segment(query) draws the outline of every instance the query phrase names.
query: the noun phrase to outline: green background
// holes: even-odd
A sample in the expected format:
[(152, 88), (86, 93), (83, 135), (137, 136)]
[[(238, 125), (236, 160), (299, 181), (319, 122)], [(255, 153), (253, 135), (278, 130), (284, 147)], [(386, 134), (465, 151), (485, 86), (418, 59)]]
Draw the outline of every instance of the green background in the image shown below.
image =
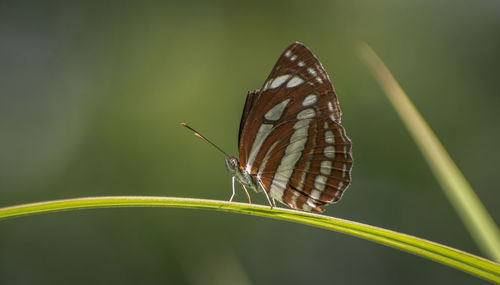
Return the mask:
[[(336, 86), (343, 113), (343, 123), (353, 143), (354, 164), (352, 182), (341, 202), (327, 208), (326, 214), (375, 225), (422, 237), (481, 255), (455, 213), (392, 107), (357, 54), (360, 43), (366, 41), (378, 52), (444, 144), (496, 221), (500, 221), (498, 182), (499, 159), (500, 2), (496, 1), (269, 1), (95, 2), (0, 1), (0, 206), (73, 197), (113, 195), (144, 195), (228, 199), (231, 193), (231, 182), (220, 153), (179, 126), (180, 121), (189, 123), (228, 152), (237, 154), (237, 134), (246, 92), (261, 86), (281, 52), (293, 41), (303, 42), (318, 56)], [(486, 282), (425, 259), (348, 236), (299, 225), (253, 217), (209, 211), (173, 209), (106, 209), (48, 214), (0, 221), (0, 284), (361, 284), (482, 284)], [(255, 203), (266, 203), (264, 195), (251, 193)], [(246, 201), (245, 195), (239, 190), (236, 200)]]

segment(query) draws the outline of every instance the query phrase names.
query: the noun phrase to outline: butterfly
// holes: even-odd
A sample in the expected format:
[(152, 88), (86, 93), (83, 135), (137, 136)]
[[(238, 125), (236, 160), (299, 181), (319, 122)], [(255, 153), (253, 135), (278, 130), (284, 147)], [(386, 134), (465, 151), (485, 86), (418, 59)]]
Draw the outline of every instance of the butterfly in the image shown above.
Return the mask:
[(226, 155), (226, 168), (232, 176), (233, 193), (230, 202), (235, 195), (235, 179), (242, 185), (251, 204), (247, 188), (264, 192), (271, 207), (275, 206), (276, 200), (294, 209), (317, 212), (323, 212), (324, 206), (338, 201), (350, 183), (352, 163), (351, 142), (341, 124), (341, 112), (337, 96), (327, 74), (319, 61), (303, 43), (295, 42), (284, 50), (261, 89), (248, 92), (241, 119), (238, 138), (239, 150), (239, 159), (229, 156), (217, 146), (185, 124), (183, 125), (194, 131), (196, 135), (206, 140)]

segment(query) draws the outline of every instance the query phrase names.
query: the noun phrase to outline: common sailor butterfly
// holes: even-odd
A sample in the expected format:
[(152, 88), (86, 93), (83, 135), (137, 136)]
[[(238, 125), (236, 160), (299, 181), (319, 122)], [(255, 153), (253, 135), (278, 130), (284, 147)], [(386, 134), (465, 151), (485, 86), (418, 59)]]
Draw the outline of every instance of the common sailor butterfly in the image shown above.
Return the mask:
[(234, 184), (235, 180), (242, 184), (249, 201), (251, 202), (247, 187), (259, 192), (263, 191), (272, 208), (276, 199), (292, 208), (306, 211), (323, 212), (323, 207), (339, 200), (350, 182), (352, 165), (351, 142), (341, 124), (341, 112), (335, 91), (327, 74), (319, 61), (305, 45), (295, 42), (285, 49), (261, 89), (248, 92), (239, 128), (239, 159), (229, 156), (207, 139), (185, 124), (190, 129), (198, 136), (206, 140), (226, 155), (226, 166), (232, 177), (233, 193), (230, 199), (231, 202), (235, 194)]

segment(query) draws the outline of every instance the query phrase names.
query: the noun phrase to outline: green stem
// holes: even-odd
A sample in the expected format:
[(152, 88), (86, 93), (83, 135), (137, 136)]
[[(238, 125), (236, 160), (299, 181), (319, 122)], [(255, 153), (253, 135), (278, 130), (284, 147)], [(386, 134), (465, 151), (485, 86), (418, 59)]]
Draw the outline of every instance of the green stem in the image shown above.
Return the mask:
[(271, 210), (268, 206), (220, 201), (182, 198), (127, 196), (117, 196), (113, 197), (96, 197), (68, 199), (34, 203), (8, 207), (0, 208), (0, 220), (10, 218), (33, 214), (69, 210), (120, 207), (161, 207), (184, 208), (211, 209), (271, 218), (281, 220), (295, 222), (347, 234), (395, 248), (447, 265), (484, 279), (495, 282), (500, 283), (500, 264), (453, 248), (412, 236), (364, 224), (323, 215), (308, 213), (289, 209), (275, 208)]
[(369, 45), (363, 44), (361, 51), (361, 56), (374, 75), (418, 146), (452, 205), (482, 252), (496, 261), (500, 263), (500, 230), (464, 176), (449, 155), (437, 137), (418, 111), (386, 66)]

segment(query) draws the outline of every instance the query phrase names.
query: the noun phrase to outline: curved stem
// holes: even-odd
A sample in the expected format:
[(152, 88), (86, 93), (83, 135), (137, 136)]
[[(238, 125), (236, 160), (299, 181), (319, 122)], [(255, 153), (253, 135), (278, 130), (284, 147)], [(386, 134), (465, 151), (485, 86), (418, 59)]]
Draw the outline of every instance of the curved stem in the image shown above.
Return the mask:
[(322, 215), (281, 208), (275, 208), (271, 210), (268, 206), (220, 201), (197, 199), (142, 196), (112, 196), (110, 197), (94, 197), (69, 199), (32, 203), (15, 206), (0, 208), (0, 220), (10, 218), (33, 214), (69, 210), (120, 207), (163, 207), (209, 209), (252, 215), (299, 223), (339, 232), (372, 241), (430, 259), (490, 281), (500, 283), (500, 264), (456, 249), (423, 239), (381, 228), (360, 223)]

